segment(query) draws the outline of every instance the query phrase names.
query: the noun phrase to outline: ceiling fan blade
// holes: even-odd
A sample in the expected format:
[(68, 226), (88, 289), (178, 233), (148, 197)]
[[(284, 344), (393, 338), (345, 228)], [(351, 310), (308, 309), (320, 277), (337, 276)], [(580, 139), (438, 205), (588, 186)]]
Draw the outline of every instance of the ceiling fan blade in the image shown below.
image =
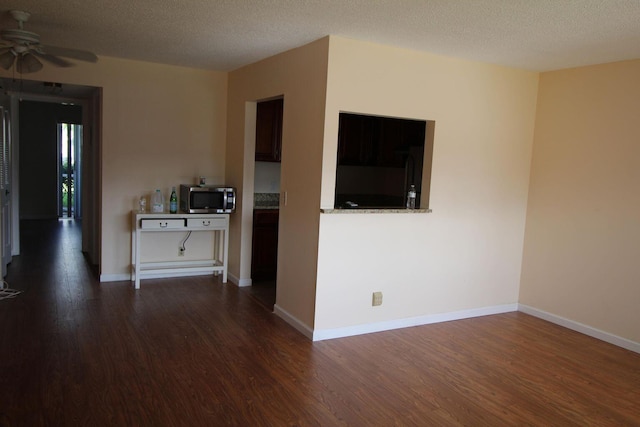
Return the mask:
[(45, 45), (41, 45), (41, 53), (56, 56), (60, 56), (64, 57), (93, 63), (97, 62), (98, 58), (94, 53), (88, 51), (82, 50), (65, 48)]
[(36, 51), (32, 51), (32, 54), (39, 58), (59, 67), (70, 67), (74, 65), (74, 64), (61, 58), (54, 56), (50, 54), (42, 53)]
[(11, 49), (7, 49), (1, 53), (0, 54), (0, 66), (6, 70), (9, 70), (13, 64), (16, 58), (16, 56), (12, 51)]

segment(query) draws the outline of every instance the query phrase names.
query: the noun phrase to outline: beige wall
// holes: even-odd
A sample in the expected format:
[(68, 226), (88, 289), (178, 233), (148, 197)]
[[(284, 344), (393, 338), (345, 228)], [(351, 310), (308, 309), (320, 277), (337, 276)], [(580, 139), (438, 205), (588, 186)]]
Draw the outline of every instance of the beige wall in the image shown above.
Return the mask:
[[(430, 206), (433, 214), (321, 214), (320, 229), (315, 330), (326, 330), (421, 316), (517, 303), (518, 296), (538, 79), (537, 73), (460, 60), (331, 36), (323, 159), (321, 207), (333, 208), (339, 111), (347, 111), (436, 121)], [(372, 291), (383, 291), (384, 301), (381, 307), (371, 307)]]
[[(103, 87), (102, 124), (102, 233), (101, 274), (105, 279), (124, 278), (129, 273), (130, 257), (130, 213), (137, 198), (158, 188), (168, 192), (171, 186), (193, 181), (197, 175), (206, 175), (210, 182), (224, 179), (225, 173), (226, 102), (227, 74), (225, 73), (102, 57), (97, 64), (79, 64), (75, 67), (62, 69), (47, 65), (42, 71), (25, 76), (32, 80), (50, 81), (99, 87)], [(0, 69), (0, 75), (9, 77), (11, 73)]]
[[(252, 130), (256, 100), (285, 95), (281, 192), (287, 192), (288, 205), (281, 208), (277, 306), (310, 330), (327, 330), (519, 302), (639, 343), (639, 273), (634, 255), (640, 253), (638, 139), (635, 121), (640, 101), (640, 60), (546, 73), (533, 73), (361, 42), (331, 36), (227, 74), (103, 57), (97, 64), (64, 69), (47, 66), (29, 79), (102, 87), (102, 276), (109, 278), (126, 277), (129, 271), (129, 214), (139, 196), (205, 175), (209, 182), (224, 182), (240, 188), (238, 212), (232, 216), (230, 274), (240, 280), (250, 280), (251, 221), (254, 178)], [(436, 123), (430, 205), (431, 214), (361, 215), (319, 214), (319, 208), (333, 208), (339, 111), (347, 111), (431, 120)], [(384, 292), (383, 306), (371, 308), (371, 292)], [(530, 162), (538, 98), (533, 158)]]
[(279, 312), (292, 316), (306, 328), (312, 328), (314, 313), (322, 151), (327, 61), (328, 37), (310, 44), (275, 56), (232, 72), (229, 76), (228, 136), (226, 172), (227, 182), (241, 190), (238, 212), (231, 217), (230, 272), (241, 283), (250, 279), (251, 232), (254, 184), (255, 120), (255, 101), (282, 95), (284, 100), (281, 174), (280, 190), (287, 193), (286, 204), (281, 194), (278, 257), (277, 297), (276, 305)]
[(545, 73), (541, 74), (524, 253), (520, 299), (521, 303), (629, 340), (640, 342), (640, 285), (640, 271), (638, 257), (640, 253), (640, 129), (637, 124), (640, 107), (640, 61), (628, 61)]

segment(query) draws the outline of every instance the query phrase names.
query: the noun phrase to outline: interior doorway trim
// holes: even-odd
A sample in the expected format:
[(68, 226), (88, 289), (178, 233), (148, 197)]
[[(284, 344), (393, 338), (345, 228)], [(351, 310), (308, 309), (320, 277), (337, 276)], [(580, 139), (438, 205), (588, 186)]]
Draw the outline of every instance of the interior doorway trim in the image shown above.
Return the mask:
[[(100, 111), (93, 111), (91, 107), (91, 98), (75, 98), (56, 95), (43, 95), (32, 93), (7, 91), (11, 101), (11, 118), (12, 148), (11, 159), (12, 165), (11, 169), (12, 187), (11, 214), (12, 256), (20, 255), (20, 208), (19, 190), (20, 186), (19, 177), (20, 168), (19, 147), (20, 143), (19, 126), (19, 107), (20, 101), (31, 101), (62, 104), (67, 103), (78, 105), (82, 107), (82, 124), (84, 129), (89, 129), (95, 121), (92, 116), (100, 113)], [(95, 236), (96, 239), (100, 240), (100, 225), (98, 221), (96, 229), (91, 231)], [(96, 170), (91, 173), (95, 174), (95, 178), (100, 188), (100, 171)], [(94, 155), (101, 156), (101, 151), (98, 146)], [(99, 258), (94, 261), (99, 263)], [(98, 242), (98, 248), (102, 243)], [(85, 230), (83, 225), (83, 233)]]

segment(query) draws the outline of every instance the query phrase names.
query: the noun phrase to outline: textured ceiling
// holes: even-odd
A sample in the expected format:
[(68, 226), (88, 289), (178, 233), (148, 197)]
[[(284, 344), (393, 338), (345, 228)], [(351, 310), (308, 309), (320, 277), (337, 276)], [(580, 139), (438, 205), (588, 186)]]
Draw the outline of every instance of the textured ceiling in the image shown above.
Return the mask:
[(33, 14), (24, 29), (39, 33), (44, 44), (90, 50), (100, 55), (224, 71), (231, 70), (330, 34), (450, 56), (533, 70), (542, 71), (629, 59), (640, 58), (640, 0), (232, 0), (1, 0), (0, 28), (14, 28), (15, 24), (5, 11), (12, 9), (24, 10)]

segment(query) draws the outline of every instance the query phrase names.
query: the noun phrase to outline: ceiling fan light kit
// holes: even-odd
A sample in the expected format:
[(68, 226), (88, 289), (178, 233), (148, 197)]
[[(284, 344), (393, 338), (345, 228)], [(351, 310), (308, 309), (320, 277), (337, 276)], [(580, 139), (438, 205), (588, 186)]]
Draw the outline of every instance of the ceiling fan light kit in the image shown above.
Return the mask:
[(25, 54), (20, 57), (21, 58), (17, 61), (16, 66), (18, 73), (23, 74), (35, 72), (39, 71), (43, 68), (43, 64), (34, 56), (30, 54)]
[(0, 54), (0, 66), (6, 70), (9, 70), (13, 64), (14, 61), (16, 56), (14, 52), (12, 50), (8, 50)]
[(39, 59), (58, 67), (69, 67), (75, 64), (63, 58), (68, 58), (93, 63), (97, 62), (97, 57), (94, 53), (82, 50), (44, 45), (40, 43), (40, 36), (36, 33), (24, 30), (24, 24), (30, 16), (28, 12), (13, 10), (8, 12), (18, 24), (18, 28), (0, 30), (0, 66), (8, 71), (15, 63), (16, 71), (21, 74), (37, 72), (43, 68), (43, 64)]

